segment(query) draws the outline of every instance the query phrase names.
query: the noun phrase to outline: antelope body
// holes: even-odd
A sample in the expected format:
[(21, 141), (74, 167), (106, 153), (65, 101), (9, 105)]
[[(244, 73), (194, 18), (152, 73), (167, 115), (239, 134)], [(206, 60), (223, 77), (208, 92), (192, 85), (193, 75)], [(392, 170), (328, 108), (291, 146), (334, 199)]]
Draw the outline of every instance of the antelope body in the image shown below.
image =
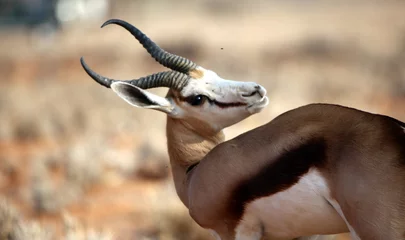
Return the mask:
[[(110, 88), (131, 105), (161, 111), (167, 114), (167, 128), (168, 150), (177, 193), (182, 202), (188, 207), (191, 217), (201, 226), (212, 231), (216, 239), (227, 240), (292, 239), (307, 236), (333, 234), (351, 231), (352, 239), (378, 239), (397, 240), (405, 238), (405, 124), (391, 117), (369, 113), (337, 105), (323, 104), (312, 104), (286, 112), (268, 123), (228, 141), (224, 140), (223, 129), (261, 111), (268, 103), (265, 88), (255, 83), (226, 80), (186, 59), (167, 52), (161, 49), (137, 28), (121, 20), (112, 19), (102, 25), (115, 24), (120, 25), (132, 33), (156, 60), (173, 71), (159, 73), (130, 81), (115, 80), (101, 76), (90, 69), (82, 58), (82, 64), (87, 73), (100, 84)], [(162, 86), (170, 88), (165, 98), (150, 93), (145, 89)]]

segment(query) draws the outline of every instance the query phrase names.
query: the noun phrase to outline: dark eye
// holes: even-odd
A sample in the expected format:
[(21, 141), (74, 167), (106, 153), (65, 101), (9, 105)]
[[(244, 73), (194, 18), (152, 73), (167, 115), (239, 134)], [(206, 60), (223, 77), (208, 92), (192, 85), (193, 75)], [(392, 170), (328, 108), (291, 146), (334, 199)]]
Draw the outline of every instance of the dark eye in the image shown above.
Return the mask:
[(195, 96), (189, 97), (187, 100), (187, 102), (193, 106), (199, 106), (203, 104), (204, 104), (207, 99), (207, 97), (203, 95), (197, 95)]

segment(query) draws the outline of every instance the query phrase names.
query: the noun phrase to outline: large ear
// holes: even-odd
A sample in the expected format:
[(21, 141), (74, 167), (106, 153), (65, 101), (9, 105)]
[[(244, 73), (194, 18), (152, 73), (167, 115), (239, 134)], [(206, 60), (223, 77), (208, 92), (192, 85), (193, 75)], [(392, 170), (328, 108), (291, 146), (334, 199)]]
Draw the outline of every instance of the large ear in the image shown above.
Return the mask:
[(130, 104), (137, 107), (158, 110), (166, 113), (171, 114), (173, 110), (172, 104), (165, 98), (158, 96), (140, 88), (124, 82), (114, 82), (111, 86), (112, 90), (120, 97)]

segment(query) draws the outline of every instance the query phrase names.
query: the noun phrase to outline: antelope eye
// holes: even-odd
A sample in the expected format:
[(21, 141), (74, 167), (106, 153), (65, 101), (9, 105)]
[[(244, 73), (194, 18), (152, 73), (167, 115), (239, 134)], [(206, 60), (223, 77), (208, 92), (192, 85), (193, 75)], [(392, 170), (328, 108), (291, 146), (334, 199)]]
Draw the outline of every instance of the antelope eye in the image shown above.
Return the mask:
[(195, 96), (189, 97), (187, 100), (188, 103), (193, 106), (199, 106), (203, 104), (204, 104), (207, 99), (207, 97), (203, 95), (197, 95)]

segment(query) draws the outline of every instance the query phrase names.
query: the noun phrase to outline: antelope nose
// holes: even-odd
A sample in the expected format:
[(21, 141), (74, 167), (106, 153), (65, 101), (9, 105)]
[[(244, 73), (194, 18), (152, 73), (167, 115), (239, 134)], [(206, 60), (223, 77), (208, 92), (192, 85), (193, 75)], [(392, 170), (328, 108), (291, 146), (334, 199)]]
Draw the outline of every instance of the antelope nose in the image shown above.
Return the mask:
[(260, 96), (260, 98), (263, 98), (266, 94), (266, 89), (263, 87), (259, 85), (255, 85), (253, 91), (248, 93), (242, 94), (242, 96), (246, 98), (251, 97), (256, 95), (256, 94)]
[(260, 85), (256, 85), (255, 87), (256, 91), (260, 96), (262, 98), (266, 96), (267, 92), (265, 88)]

